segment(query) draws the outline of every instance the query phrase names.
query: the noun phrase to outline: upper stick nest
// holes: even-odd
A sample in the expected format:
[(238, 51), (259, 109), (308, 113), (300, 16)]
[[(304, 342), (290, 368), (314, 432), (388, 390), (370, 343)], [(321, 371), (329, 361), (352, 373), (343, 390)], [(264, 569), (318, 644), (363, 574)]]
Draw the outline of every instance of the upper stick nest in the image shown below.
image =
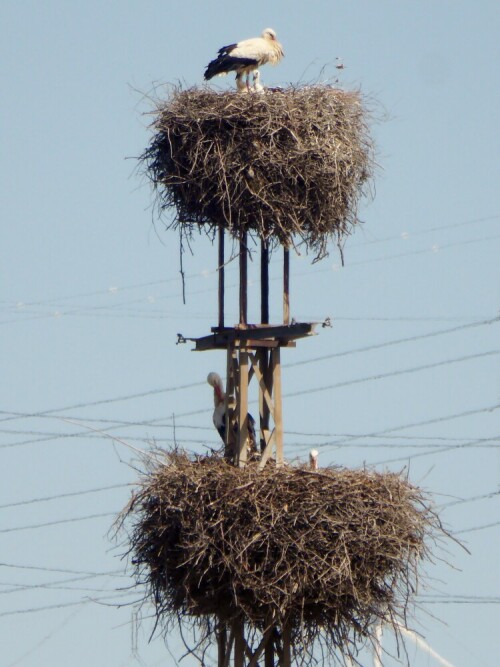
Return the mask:
[(151, 144), (141, 157), (147, 173), (158, 193), (160, 209), (174, 206), (177, 214), (171, 226), (183, 225), (183, 231), (191, 232), (194, 225), (205, 226), (210, 231), (221, 225), (237, 238), (245, 230), (271, 242), (289, 245), (299, 238), (318, 258), (327, 254), (327, 242), (332, 238), (339, 244), (358, 222), (357, 213), (359, 197), (368, 190), (373, 170), (373, 147), (367, 125), (367, 115), (359, 92), (346, 92), (324, 84), (266, 92), (262, 94), (219, 93), (204, 89), (173, 90), (168, 100), (157, 104)]
[(441, 532), (440, 523), (420, 490), (398, 474), (327, 467), (315, 473), (303, 467), (269, 465), (262, 471), (251, 465), (239, 470), (216, 455), (191, 460), (184, 453), (165, 453), (165, 462), (146, 476), (124, 513), (132, 523), (128, 544), (138, 583), (146, 584), (160, 621), (193, 615), (210, 615), (230, 619), (241, 615), (249, 626), (262, 631), (268, 622), (291, 625), (295, 643), (305, 649), (321, 636), (332, 650), (350, 651), (357, 639), (371, 637), (375, 618), (394, 624), (405, 621), (405, 611), (410, 595), (415, 591), (418, 563), (430, 555), (427, 543)]

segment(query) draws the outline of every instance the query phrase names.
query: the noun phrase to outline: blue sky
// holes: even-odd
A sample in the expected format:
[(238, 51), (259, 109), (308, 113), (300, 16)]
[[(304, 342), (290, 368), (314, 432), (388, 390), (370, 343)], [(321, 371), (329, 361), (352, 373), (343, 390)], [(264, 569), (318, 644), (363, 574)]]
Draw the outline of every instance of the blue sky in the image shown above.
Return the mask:
[[(103, 664), (111, 666), (175, 664), (160, 637), (148, 643), (151, 623), (146, 619), (134, 637), (133, 606), (115, 607), (139, 597), (123, 589), (132, 583), (108, 534), (114, 516), (126, 503), (137, 476), (135, 455), (127, 448), (85, 427), (106, 429), (138, 448), (172, 442), (174, 414), (177, 441), (195, 452), (218, 442), (211, 425), (211, 391), (204, 381), (208, 371), (224, 369), (222, 353), (195, 354), (175, 343), (177, 331), (191, 337), (207, 333), (216, 320), (216, 251), (202, 235), (193, 242), (194, 255), (185, 257), (188, 304), (182, 305), (177, 236), (155, 219), (149, 185), (137, 171), (136, 158), (150, 141), (148, 95), (170, 81), (201, 86), (204, 67), (221, 45), (275, 28), (287, 54), (280, 66), (261, 70), (265, 86), (338, 77), (340, 87), (359, 89), (374, 102), (377, 118), (373, 125), (379, 166), (375, 199), (361, 205), (362, 224), (346, 245), (344, 269), (333, 247), (329, 258), (313, 266), (309, 257), (292, 256), (292, 315), (298, 320), (332, 318), (334, 327), (284, 353), (285, 454), (303, 458), (314, 444), (320, 451), (320, 463), (409, 470), (409, 478), (429, 491), (437, 505), (461, 501), (442, 509), (442, 520), (466, 543), (471, 555), (450, 543), (444, 559), (426, 568), (430, 587), (422, 591), (413, 626), (454, 666), (494, 665), (499, 648), (495, 618), (500, 596), (498, 573), (499, 530), (498, 519), (500, 476), (498, 398), (498, 275), (500, 200), (498, 192), (499, 6), (495, 0), (399, 2), (253, 2), (250, 8), (227, 2), (3, 1), (0, 6), (0, 59), (2, 71), (0, 211), (0, 325), (2, 336), (0, 539), (0, 606), (3, 664), (14, 667)], [(409, 642), (409, 660), (412, 667), (440, 664)], [(273, 281), (272, 308), (279, 317), (279, 282)], [(229, 318), (236, 319), (236, 292), (229, 289)], [(175, 633), (168, 645), (177, 658), (184, 652)], [(234, 267), (227, 272), (229, 286), (237, 283)], [(257, 305), (255, 288), (250, 290), (251, 314)], [(232, 89), (231, 79), (216, 81), (218, 87)], [(385, 656), (386, 667), (400, 664), (394, 657)], [(335, 69), (336, 56), (346, 65), (342, 73)], [(271, 275), (280, 277), (277, 257)], [(189, 657), (181, 665), (198, 664)]]

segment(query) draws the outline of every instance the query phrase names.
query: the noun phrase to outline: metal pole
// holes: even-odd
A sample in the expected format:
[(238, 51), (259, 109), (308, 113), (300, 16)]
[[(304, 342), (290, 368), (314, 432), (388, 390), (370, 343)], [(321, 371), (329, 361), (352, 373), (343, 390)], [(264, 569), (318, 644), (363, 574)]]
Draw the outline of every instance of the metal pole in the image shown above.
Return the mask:
[(244, 667), (244, 659), (245, 653), (244, 649), (245, 645), (244, 634), (244, 622), (240, 619), (238, 619), (233, 622), (234, 634), (234, 667)]
[(239, 264), (240, 274), (239, 299), (240, 320), (240, 324), (245, 325), (247, 324), (247, 232), (245, 231), (241, 233), (240, 242)]
[(226, 660), (227, 638), (227, 633), (225, 624), (219, 617), (217, 628), (218, 657), (218, 667), (224, 667)]
[(261, 324), (269, 324), (269, 246), (267, 241), (262, 239), (261, 242)]
[(283, 652), (282, 667), (291, 667), (291, 629), (289, 624), (285, 623), (283, 627), (282, 641), (283, 647)]
[(287, 326), (290, 322), (290, 253), (288, 248), (284, 246), (283, 269), (283, 323)]
[(269, 640), (267, 644), (266, 644), (264, 660), (264, 667), (275, 667), (274, 656), (275, 658), (275, 635), (276, 631), (274, 625), (271, 629), (271, 635)]
[(218, 302), (219, 314), (218, 325), (220, 329), (224, 328), (224, 297), (225, 281), (224, 258), (224, 229), (219, 226), (218, 239)]

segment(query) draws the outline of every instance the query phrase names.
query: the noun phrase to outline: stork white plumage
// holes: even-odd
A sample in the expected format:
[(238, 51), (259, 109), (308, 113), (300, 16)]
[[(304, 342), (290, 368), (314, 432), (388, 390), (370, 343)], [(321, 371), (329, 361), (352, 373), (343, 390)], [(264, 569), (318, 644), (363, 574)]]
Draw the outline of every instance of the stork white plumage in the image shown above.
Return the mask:
[(218, 57), (211, 61), (206, 68), (204, 75), (205, 80), (209, 80), (215, 76), (225, 75), (232, 71), (236, 72), (237, 89), (241, 91), (240, 82), (242, 75), (246, 75), (246, 89), (250, 91), (250, 84), (249, 79), (252, 72), (267, 63), (275, 65), (284, 57), (283, 47), (277, 40), (275, 31), (270, 28), (266, 28), (260, 37), (251, 38), (219, 48)]
[(317, 449), (312, 449), (309, 454), (309, 458), (310, 466), (311, 470), (315, 471), (318, 470), (318, 457), (319, 453)]
[(208, 373), (207, 380), (208, 384), (212, 386), (214, 390), (214, 403), (213, 422), (223, 441), (225, 441), (225, 394), (221, 377), (215, 372)]
[(264, 87), (260, 82), (260, 72), (258, 69), (253, 72), (253, 81), (251, 89), (250, 93), (251, 92), (258, 93), (262, 93), (266, 92)]
[[(213, 423), (225, 444), (226, 418), (226, 407), (225, 402), (226, 396), (223, 385), (222, 378), (215, 372), (210, 372), (207, 377), (208, 384), (212, 386), (214, 390), (214, 402)], [(258, 453), (256, 442), (255, 421), (251, 414), (248, 412), (247, 417), (248, 441), (247, 445), (249, 454), (254, 455)]]
[(236, 74), (236, 85), (238, 92), (243, 93), (249, 93), (250, 91), (244, 79), (244, 75), (241, 71)]

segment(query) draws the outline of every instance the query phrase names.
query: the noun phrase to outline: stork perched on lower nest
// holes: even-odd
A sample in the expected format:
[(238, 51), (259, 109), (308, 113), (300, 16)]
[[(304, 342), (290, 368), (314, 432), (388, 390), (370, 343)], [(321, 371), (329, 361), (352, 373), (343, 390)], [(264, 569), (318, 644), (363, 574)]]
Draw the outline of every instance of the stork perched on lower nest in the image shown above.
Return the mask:
[[(214, 402), (213, 423), (226, 446), (226, 394), (224, 391), (222, 379), (216, 372), (210, 372), (207, 377), (208, 384), (214, 388)], [(256, 442), (255, 421), (249, 412), (246, 418), (248, 435), (247, 440), (247, 449), (249, 458), (253, 458), (259, 455)], [(230, 458), (232, 454), (226, 447), (225, 456)], [(235, 423), (233, 430), (234, 434), (237, 435), (238, 427)]]

